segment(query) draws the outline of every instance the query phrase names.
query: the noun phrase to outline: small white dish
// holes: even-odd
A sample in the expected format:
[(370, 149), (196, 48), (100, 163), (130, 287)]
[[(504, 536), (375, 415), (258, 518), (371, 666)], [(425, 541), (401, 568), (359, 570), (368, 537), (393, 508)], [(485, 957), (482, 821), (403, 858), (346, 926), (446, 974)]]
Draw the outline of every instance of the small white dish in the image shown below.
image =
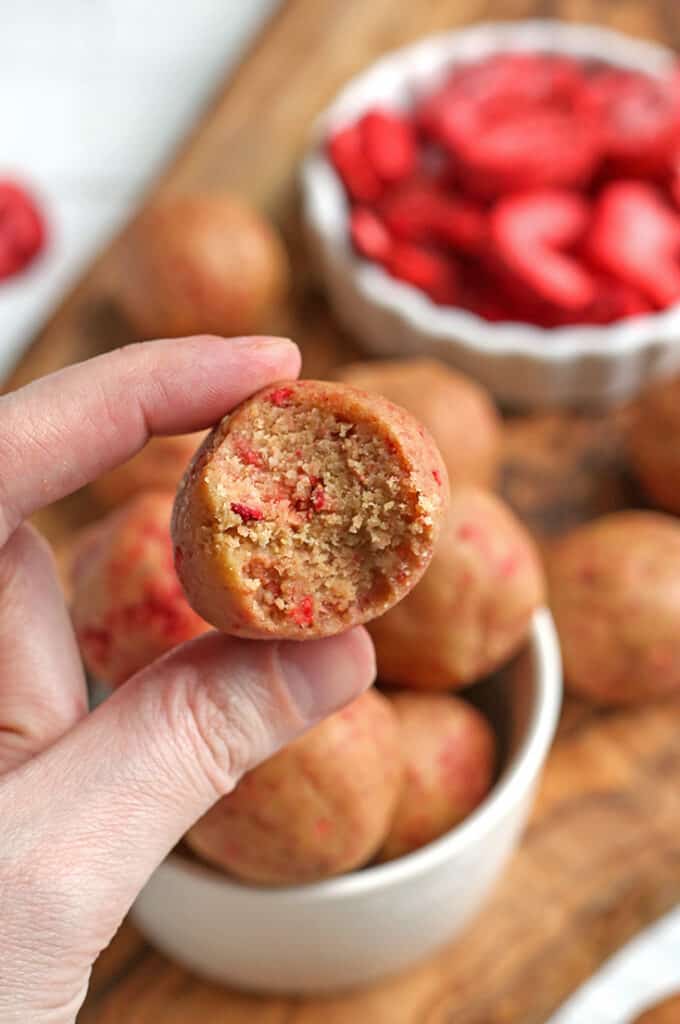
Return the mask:
[(482, 685), (482, 704), (504, 734), (505, 753), (498, 780), (489, 796), (465, 822), (440, 839), (406, 857), (312, 885), (276, 889), (255, 887), (238, 883), (179, 853), (173, 853), (157, 870), (135, 903), (133, 914), (136, 924), (159, 949), (207, 978), (253, 991), (305, 993), (331, 991), (369, 983), (412, 965), (457, 935), (488, 898), (521, 834), (556, 727), (561, 703), (561, 670), (558, 641), (549, 611), (543, 609), (534, 616), (527, 652), (512, 672)]
[(503, 404), (526, 406), (608, 403), (635, 395), (650, 380), (680, 368), (680, 305), (658, 314), (640, 316), (609, 326), (583, 326), (546, 329), (523, 323), (490, 323), (465, 310), (438, 306), (419, 290), (394, 279), (376, 265), (359, 258), (352, 249), (347, 232), (347, 203), (341, 182), (324, 154), (323, 141), (329, 132), (351, 122), (369, 107), (380, 105), (397, 109), (407, 107), (410, 97), (435, 85), (453, 63), (476, 60), (497, 51), (539, 50), (597, 59), (659, 76), (677, 61), (671, 50), (599, 27), (540, 20), (511, 23), (482, 23), (461, 31), (430, 37), (384, 57), (348, 83), (315, 125), (314, 142), (302, 166), (303, 210), (312, 248), (337, 316), (373, 354), (380, 356), (432, 355), (449, 361), (487, 386)]

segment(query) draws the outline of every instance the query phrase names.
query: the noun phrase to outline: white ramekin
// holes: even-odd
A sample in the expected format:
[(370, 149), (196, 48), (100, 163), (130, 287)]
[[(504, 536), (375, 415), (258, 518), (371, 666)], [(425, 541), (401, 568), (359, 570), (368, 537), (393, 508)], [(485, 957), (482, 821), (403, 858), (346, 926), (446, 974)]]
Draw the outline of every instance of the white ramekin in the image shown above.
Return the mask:
[(507, 751), (499, 780), (487, 799), (462, 825), (418, 852), (395, 861), (313, 885), (275, 889), (251, 887), (234, 882), (205, 866), (174, 853), (160, 866), (139, 897), (133, 911), (135, 923), (159, 949), (208, 978), (246, 989), (273, 992), (323, 992), (363, 984), (411, 965), (455, 936), (485, 901), (518, 840), (532, 802), (533, 794), (556, 728), (561, 700), (561, 672), (558, 642), (549, 611), (541, 610), (534, 617), (525, 671), (498, 678), (489, 697), (493, 703), (505, 708)]
[(434, 85), (454, 62), (470, 61), (500, 50), (542, 50), (601, 60), (654, 74), (664, 73), (677, 59), (670, 50), (602, 28), (541, 20), (512, 23), (482, 23), (464, 30), (428, 38), (385, 57), (350, 81), (316, 123), (313, 144), (302, 166), (303, 210), (312, 248), (337, 316), (371, 352), (380, 356), (427, 354), (446, 359), (487, 386), (502, 403), (525, 406), (605, 403), (633, 396), (648, 380), (680, 368), (680, 305), (658, 314), (639, 316), (608, 327), (564, 327), (549, 330), (526, 324), (487, 322), (468, 311), (438, 306), (417, 289), (392, 278), (378, 266), (356, 257), (349, 243), (347, 231), (347, 203), (339, 178), (326, 158), (321, 143), (329, 131), (355, 119), (364, 109), (376, 105), (405, 108), (412, 96)]

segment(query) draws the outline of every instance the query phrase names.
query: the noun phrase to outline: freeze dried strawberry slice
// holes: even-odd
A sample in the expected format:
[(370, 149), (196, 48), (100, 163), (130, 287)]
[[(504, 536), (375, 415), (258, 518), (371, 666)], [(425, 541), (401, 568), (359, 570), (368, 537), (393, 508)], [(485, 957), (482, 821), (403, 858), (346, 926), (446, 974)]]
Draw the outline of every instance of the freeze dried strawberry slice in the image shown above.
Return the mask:
[(676, 148), (671, 159), (669, 186), (671, 196), (676, 205), (680, 208), (680, 149)]
[(492, 117), (527, 104), (570, 104), (583, 87), (583, 79), (580, 67), (573, 59), (530, 53), (506, 53), (493, 55), (483, 60), (455, 67), (446, 80), (437, 90), (422, 99), (416, 109), (417, 123), (425, 135), (442, 140), (449, 135), (449, 128), (457, 121), (467, 104), (468, 111), (482, 103), (486, 115)]
[(41, 213), (33, 200), (24, 189), (7, 180), (0, 180), (0, 281), (23, 270), (35, 257), (43, 247), (45, 239), (45, 226)]
[(416, 287), (423, 291), (439, 304), (455, 305), (458, 295), (458, 272), (454, 262), (440, 254), (432, 252), (422, 247), (406, 242), (400, 242), (394, 244), (385, 262), (386, 268), (391, 275)]
[(450, 141), (459, 162), (459, 170), (463, 187), (472, 195), (487, 199), (518, 191), (546, 187), (580, 187), (586, 185), (592, 176), (599, 158), (599, 137), (592, 118), (582, 118), (573, 112), (537, 106), (529, 109), (510, 110), (507, 114), (490, 121), (482, 117), (462, 132), (458, 126), (457, 134)]
[(360, 127), (356, 124), (339, 131), (328, 140), (327, 149), (329, 157), (344, 184), (349, 196), (356, 201), (369, 204), (378, 200), (383, 190), (383, 183), (366, 159)]
[(485, 218), (481, 211), (471, 202), (446, 195), (434, 183), (416, 180), (408, 183), (387, 195), (380, 204), (380, 211), (389, 230), (396, 237), (406, 241), (423, 243), (434, 242), (444, 243), (465, 252), (473, 252), (478, 249), (485, 235)]
[(562, 250), (576, 244), (585, 231), (589, 215), (588, 205), (577, 195), (564, 191), (548, 189), (505, 198), (497, 204), (490, 217), (490, 239), (505, 268), (538, 298), (566, 311), (584, 310), (593, 300), (595, 292), (592, 276), (575, 258)]
[(582, 88), (582, 73), (579, 64), (570, 57), (529, 52), (508, 52), (493, 55), (483, 60), (462, 65), (453, 71), (448, 82), (449, 87), (455, 94), (473, 96), (487, 101), (499, 97), (510, 97), (515, 101), (543, 102), (547, 100), (553, 102), (571, 95)]
[(653, 312), (653, 308), (650, 302), (636, 289), (627, 284), (607, 275), (600, 275), (596, 282), (596, 294), (593, 302), (583, 315), (582, 322), (604, 325), (634, 316)]
[(410, 120), (393, 113), (381, 110), (373, 110), (365, 114), (358, 123), (365, 157), (372, 169), (383, 182), (392, 184), (401, 181), (410, 176), (414, 169), (417, 157), (415, 134)]
[(380, 213), (388, 229), (396, 238), (406, 241), (418, 243), (432, 241), (432, 226), (437, 217), (439, 209), (439, 198), (433, 186), (418, 181), (407, 183), (401, 187), (388, 193), (379, 204)]
[(596, 73), (589, 82), (589, 99), (601, 122), (604, 152), (611, 172), (621, 176), (657, 177), (667, 172), (680, 132), (680, 96), (674, 88), (672, 78), (660, 79), (645, 74), (618, 69), (609, 68)]
[(381, 262), (388, 256), (392, 243), (390, 235), (381, 219), (370, 208), (357, 206), (353, 210), (350, 217), (350, 232), (352, 241), (357, 251), (368, 259)]
[(597, 202), (587, 244), (587, 251), (594, 265), (640, 292), (657, 307), (664, 308), (680, 300), (680, 219), (663, 200), (662, 193), (652, 185), (636, 181), (621, 181), (608, 185), (602, 192)]
[(568, 58), (550, 57), (538, 54), (499, 55), (455, 71), (439, 91), (422, 102), (417, 112), (418, 122), (425, 135), (435, 139), (448, 149), (458, 163), (464, 191), (487, 200), (512, 191), (545, 186), (575, 187), (586, 184), (592, 176), (600, 156), (599, 112), (586, 89), (583, 73), (578, 64)]

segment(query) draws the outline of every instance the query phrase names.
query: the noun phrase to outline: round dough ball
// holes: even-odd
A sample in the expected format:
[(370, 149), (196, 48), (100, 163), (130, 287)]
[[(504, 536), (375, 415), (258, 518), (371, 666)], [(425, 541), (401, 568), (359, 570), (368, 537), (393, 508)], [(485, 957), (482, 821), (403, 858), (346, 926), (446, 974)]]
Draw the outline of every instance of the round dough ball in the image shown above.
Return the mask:
[(677, 994), (645, 1011), (642, 1015), (636, 1018), (633, 1024), (678, 1024), (680, 1021), (680, 994)]
[(378, 855), (380, 861), (391, 860), (409, 853), (438, 838), (460, 823), (480, 804), (491, 788), (495, 768), (496, 746), (494, 733), (484, 716), (471, 705), (457, 697), (443, 694), (400, 693), (390, 698), (400, 723), (404, 764), (404, 781), (388, 835)]
[(497, 480), (501, 448), (501, 421), (490, 394), (476, 382), (435, 359), (427, 358), (400, 359), (353, 363), (338, 370), (339, 379), (353, 386), (381, 394), (409, 411), (428, 428), (439, 448), (447, 468), (451, 485), (469, 483), (492, 489)]
[(122, 243), (118, 292), (121, 303), (133, 327), (141, 338), (170, 337), (207, 333), (225, 336), (245, 335), (258, 331), (271, 307), (280, 301), (287, 287), (289, 273), (287, 257), (281, 241), (271, 225), (254, 209), (233, 195), (206, 195), (163, 197), (146, 209), (133, 224)]
[(422, 580), (402, 602), (368, 626), (376, 647), (379, 678), (387, 682), (414, 689), (443, 690), (464, 687), (498, 668), (520, 648), (526, 637), (533, 612), (543, 603), (545, 587), (541, 562), (531, 537), (507, 506), (495, 495), (470, 486), (453, 490), (448, 516), (430, 566)]
[(605, 516), (573, 530), (554, 546), (547, 559), (550, 602), (560, 639), (567, 687), (574, 693), (602, 705), (622, 705), (639, 703), (680, 691), (680, 523), (658, 512), (628, 511)]
[(72, 617), (76, 636), (85, 665), (96, 678), (114, 687), (177, 645), (205, 632), (210, 628), (188, 605), (175, 573), (169, 527), (173, 498), (167, 493), (145, 492), (83, 533), (72, 561)]
[(640, 401), (634, 414), (628, 438), (628, 450), (634, 472), (652, 503), (670, 512), (680, 514), (680, 376), (672, 380), (659, 383), (649, 390)]
[(250, 638), (275, 637), (299, 639), (332, 635), (380, 614), (411, 589), (429, 563), (448, 499), (447, 473), (432, 439), (408, 413), (382, 398), (335, 383), (306, 380), (271, 386), (254, 395), (223, 420), (203, 444), (177, 495), (173, 522), (177, 570), (192, 607), (221, 631)]
[(89, 488), (99, 503), (107, 508), (116, 507), (143, 490), (154, 490), (175, 491), (197, 448), (205, 437), (205, 430), (190, 434), (162, 437), (153, 437), (137, 455), (92, 482)]
[(309, 883), (355, 869), (370, 860), (383, 841), (399, 794), (403, 770), (398, 722), (389, 701), (372, 689), (244, 776), (232, 793), (222, 799), (187, 833), (186, 842), (201, 858), (246, 881), (269, 885)]

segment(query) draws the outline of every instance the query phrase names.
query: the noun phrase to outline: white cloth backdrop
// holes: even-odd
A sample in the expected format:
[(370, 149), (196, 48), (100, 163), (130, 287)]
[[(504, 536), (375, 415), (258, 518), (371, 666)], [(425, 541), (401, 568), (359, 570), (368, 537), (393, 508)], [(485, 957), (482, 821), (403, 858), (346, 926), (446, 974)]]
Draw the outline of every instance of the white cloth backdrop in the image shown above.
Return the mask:
[(255, 30), (277, 4), (277, 0), (33, 0), (0, 0), (0, 177), (14, 176), (33, 187), (44, 204), (53, 234), (48, 253), (27, 272), (0, 285), (0, 380), (6, 374), (47, 314), (90, 258), (123, 221), (143, 188), (158, 171)]

